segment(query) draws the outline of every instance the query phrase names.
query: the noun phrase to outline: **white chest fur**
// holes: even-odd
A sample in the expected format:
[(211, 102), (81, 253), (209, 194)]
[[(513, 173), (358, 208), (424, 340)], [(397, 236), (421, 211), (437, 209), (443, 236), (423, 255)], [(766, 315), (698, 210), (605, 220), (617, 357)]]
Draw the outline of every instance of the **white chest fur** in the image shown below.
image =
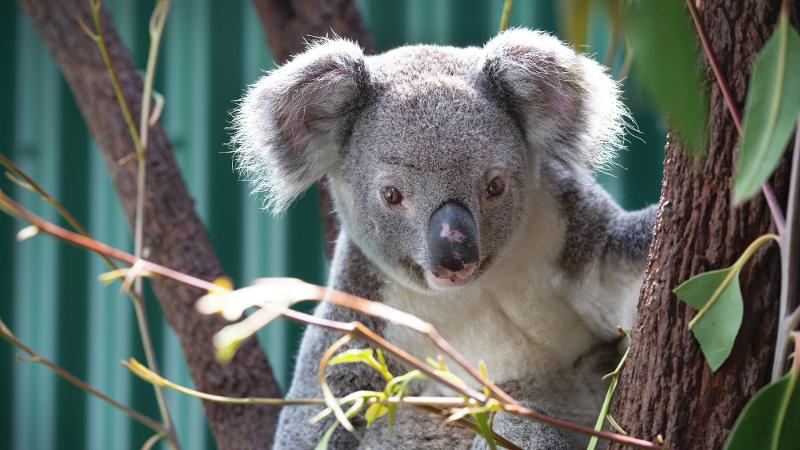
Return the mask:
[[(381, 296), (388, 304), (418, 316), (434, 325), (439, 332), (475, 366), (480, 359), (486, 363), (491, 378), (498, 383), (549, 373), (572, 364), (599, 340), (572, 306), (569, 297), (575, 291), (573, 283), (562, 276), (557, 264), (563, 238), (563, 226), (548, 199), (540, 199), (532, 210), (541, 212), (518, 230), (491, 268), (471, 284), (457, 290), (422, 293), (391, 281), (385, 285)], [(385, 337), (419, 357), (434, 357), (442, 353), (424, 336), (405, 328), (389, 325)], [(447, 366), (461, 376), (465, 375), (451, 360)]]

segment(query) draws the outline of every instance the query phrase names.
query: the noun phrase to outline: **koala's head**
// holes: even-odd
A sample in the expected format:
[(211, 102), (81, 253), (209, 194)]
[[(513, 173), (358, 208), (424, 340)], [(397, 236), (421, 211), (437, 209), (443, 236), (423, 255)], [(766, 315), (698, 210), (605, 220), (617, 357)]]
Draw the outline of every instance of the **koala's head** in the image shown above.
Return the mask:
[(555, 38), (539, 32), (520, 29), (504, 32), (480, 49), (409, 45), (378, 56), (365, 56), (359, 46), (341, 39), (321, 41), (251, 86), (235, 116), (235, 143), (238, 167), (266, 197), (269, 207), (280, 213), (302, 192), (327, 175), (338, 213), (348, 237), (388, 276), (417, 289), (447, 289), (471, 282), (495, 262), (526, 215), (537, 213), (526, 210), (527, 198), (538, 183), (539, 167), (545, 159), (556, 160), (572, 170), (588, 170), (606, 162), (622, 137), (624, 109), (619, 101), (617, 86), (597, 63), (572, 51)]

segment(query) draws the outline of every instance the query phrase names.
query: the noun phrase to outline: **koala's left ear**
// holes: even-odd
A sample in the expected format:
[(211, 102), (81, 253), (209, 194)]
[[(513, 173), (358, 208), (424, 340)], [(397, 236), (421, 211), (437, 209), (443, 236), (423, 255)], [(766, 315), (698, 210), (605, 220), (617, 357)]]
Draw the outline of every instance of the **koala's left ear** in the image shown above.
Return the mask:
[(340, 149), (355, 116), (363, 106), (367, 97), (369, 77), (362, 49), (353, 43), (342, 39), (326, 39), (312, 44), (307, 50), (252, 85), (236, 110), (233, 123), (235, 134), (232, 141), (238, 168), (254, 186), (254, 193), (266, 193), (267, 207), (277, 214), (284, 211), (294, 199), (326, 174), (337, 163)]
[(603, 67), (591, 59), (577, 53), (557, 39), (545, 33), (524, 29), (513, 29), (500, 34), (485, 45), (485, 58), (483, 73), (491, 91), (504, 101), (523, 127), (529, 142), (535, 149), (549, 154), (572, 165), (595, 168), (609, 161), (623, 140), (628, 111), (620, 101), (617, 83), (610, 78)]

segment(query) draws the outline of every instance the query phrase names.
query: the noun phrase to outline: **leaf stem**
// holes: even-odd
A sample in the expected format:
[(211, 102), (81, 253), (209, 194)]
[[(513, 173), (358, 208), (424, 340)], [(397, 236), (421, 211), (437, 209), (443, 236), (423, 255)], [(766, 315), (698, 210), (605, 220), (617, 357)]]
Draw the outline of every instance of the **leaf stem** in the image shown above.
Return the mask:
[[(597, 420), (594, 429), (598, 431), (602, 430), (603, 425), (608, 417), (612, 399), (617, 387), (619, 376), (624, 367), (629, 353), (629, 349), (626, 350), (614, 371), (609, 374), (611, 380)], [(598, 438), (594, 435), (590, 440), (587, 450), (594, 450), (598, 442)]]
[(759, 248), (770, 240), (780, 243), (780, 238), (774, 234), (766, 234), (759, 237), (748, 246), (743, 253), (731, 267), (723, 280), (708, 300), (689, 323), (689, 330), (693, 329), (696, 325), (705, 315), (717, 301), (733, 279), (738, 275), (742, 268)]

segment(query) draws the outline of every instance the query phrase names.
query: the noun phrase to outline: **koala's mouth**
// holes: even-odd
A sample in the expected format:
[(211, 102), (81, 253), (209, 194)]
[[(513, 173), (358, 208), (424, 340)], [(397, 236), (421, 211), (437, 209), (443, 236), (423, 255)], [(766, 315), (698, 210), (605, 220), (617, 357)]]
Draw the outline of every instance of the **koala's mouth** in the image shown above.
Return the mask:
[(476, 271), (478, 263), (471, 263), (463, 266), (463, 268), (457, 271), (453, 271), (449, 269), (440, 266), (436, 269), (435, 273), (430, 271), (425, 271), (425, 278), (429, 286), (435, 289), (448, 289), (453, 287), (462, 286), (471, 282)]
[(466, 269), (458, 272), (451, 272), (440, 271), (439, 276), (425, 269), (419, 264), (408, 258), (401, 258), (400, 263), (408, 275), (421, 286), (435, 290), (446, 290), (467, 285), (481, 276), (491, 264), (493, 257), (487, 256), (478, 263), (468, 264)]
[(489, 266), (492, 260), (492, 256), (487, 256), (479, 262), (467, 264), (459, 271), (454, 271), (441, 267), (437, 268), (436, 273), (424, 269), (424, 278), (429, 288), (436, 290), (446, 290), (467, 285), (479, 277)]

